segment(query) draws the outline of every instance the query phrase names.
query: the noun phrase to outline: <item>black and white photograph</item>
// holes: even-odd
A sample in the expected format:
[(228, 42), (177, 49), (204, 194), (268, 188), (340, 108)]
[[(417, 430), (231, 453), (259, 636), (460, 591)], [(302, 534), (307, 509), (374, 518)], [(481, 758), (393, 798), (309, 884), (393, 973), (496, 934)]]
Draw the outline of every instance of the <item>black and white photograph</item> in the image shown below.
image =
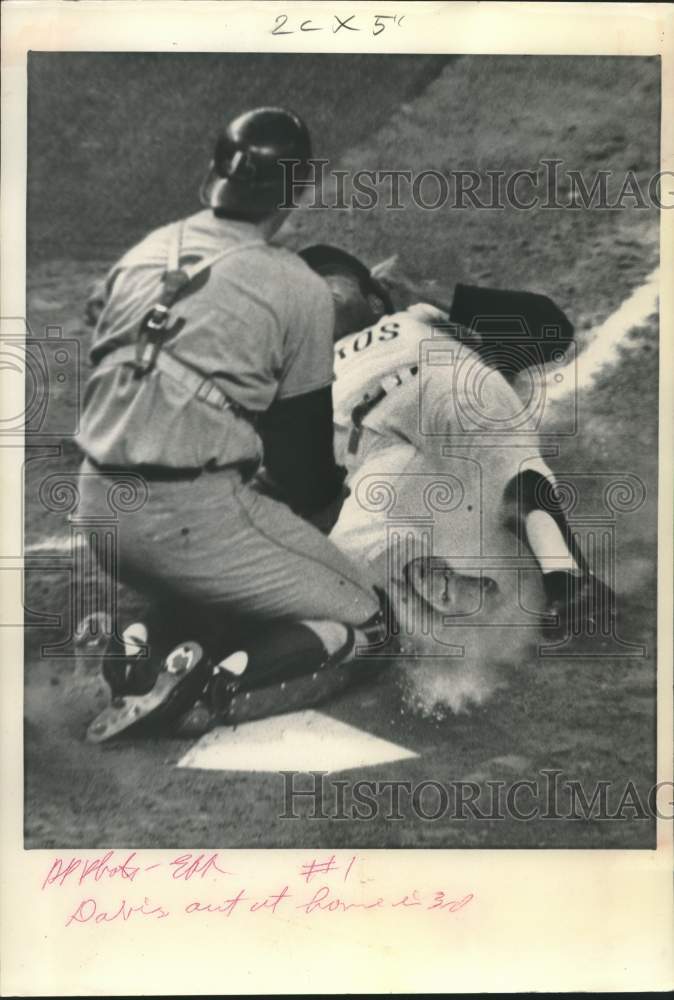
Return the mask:
[(268, 3), (11, 0), (3, 5), (2, 106), (0, 661), (2, 995), (148, 995), (669, 989), (672, 981), (672, 271), (674, 23), (671, 4)]
[[(660, 167), (661, 67), (659, 57), (267, 52), (31, 52), (28, 61), (25, 413), (24, 832), (26, 848), (174, 847), (187, 843), (238, 848), (651, 848), (655, 845), (657, 596), (659, 219), (674, 203), (671, 176)], [(363, 13), (341, 30), (399, 31), (403, 25)], [(294, 15), (271, 21), (271, 35), (307, 31)], [(334, 30), (328, 9), (312, 28)]]
[(659, 216), (672, 202), (671, 177), (660, 174), (660, 61), (646, 57), (97, 52), (35, 52), (28, 57), (26, 447), (25, 484), (25, 843), (27, 847), (174, 847), (184, 843), (238, 847), (645, 848), (655, 845)]

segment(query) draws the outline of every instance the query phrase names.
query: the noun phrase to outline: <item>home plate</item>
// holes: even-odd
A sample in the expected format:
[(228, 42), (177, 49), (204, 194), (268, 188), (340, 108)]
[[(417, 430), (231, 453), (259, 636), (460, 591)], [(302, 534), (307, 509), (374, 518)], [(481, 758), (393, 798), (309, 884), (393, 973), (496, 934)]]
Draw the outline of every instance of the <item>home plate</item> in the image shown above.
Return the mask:
[(221, 727), (210, 732), (199, 740), (178, 763), (177, 767), (229, 771), (276, 772), (284, 770), (308, 771), (313, 770), (330, 772), (391, 762), (418, 757), (414, 752), (316, 711), (307, 710), (243, 724), (237, 728)]

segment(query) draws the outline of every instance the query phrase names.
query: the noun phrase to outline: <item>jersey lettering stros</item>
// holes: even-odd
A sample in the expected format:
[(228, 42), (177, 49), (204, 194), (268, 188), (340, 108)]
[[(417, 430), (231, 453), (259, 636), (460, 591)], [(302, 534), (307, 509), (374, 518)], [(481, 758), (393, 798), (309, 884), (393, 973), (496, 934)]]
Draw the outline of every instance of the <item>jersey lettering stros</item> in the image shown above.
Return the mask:
[[(503, 376), (449, 331), (447, 316), (424, 305), (384, 318), (379, 324), (339, 341), (335, 346), (335, 380), (333, 391), (335, 422), (335, 453), (338, 461), (347, 467), (350, 496), (331, 535), (343, 550), (373, 562), (386, 550), (391, 517), (414, 518), (424, 507), (423, 489), (437, 476), (439, 484), (452, 482), (457, 497), (462, 492), (465, 501), (435, 519), (434, 535), (441, 554), (460, 553), (466, 545), (470, 556), (482, 535), (473, 525), (474, 517), (481, 517), (486, 538), (488, 524), (498, 527), (496, 515), (509, 482), (520, 472), (531, 467), (547, 477), (551, 474), (540, 455), (537, 434), (521, 434), (523, 402)], [(377, 482), (387, 482), (396, 498), (394, 511), (382, 511), (368, 503), (368, 489)], [(362, 418), (360, 434), (354, 436), (353, 412), (367, 397), (377, 402)]]
[(497, 369), (489, 365), (456, 334), (457, 327), (450, 324), (447, 315), (429, 305), (420, 304), (382, 319), (377, 325), (346, 337), (335, 344), (333, 399), (335, 425), (344, 430), (352, 428), (355, 415), (363, 426), (384, 435), (406, 440), (420, 448), (427, 447), (429, 437), (449, 435), (464, 447), (516, 447), (525, 435), (537, 444), (537, 428), (530, 418), (528, 402), (520, 397)]

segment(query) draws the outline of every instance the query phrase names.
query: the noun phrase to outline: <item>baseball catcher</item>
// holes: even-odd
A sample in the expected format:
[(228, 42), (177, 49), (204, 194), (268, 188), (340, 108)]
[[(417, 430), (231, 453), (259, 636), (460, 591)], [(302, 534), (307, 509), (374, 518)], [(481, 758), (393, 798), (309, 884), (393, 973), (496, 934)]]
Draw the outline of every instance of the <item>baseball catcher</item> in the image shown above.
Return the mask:
[[(233, 643), (232, 621), (241, 633), (254, 634), (272, 622), (277, 646), (310, 675), (336, 660), (347, 659), (380, 619), (380, 602), (368, 576), (308, 520), (339, 502), (344, 474), (334, 459), (332, 397), (334, 308), (329, 288), (299, 256), (269, 242), (286, 218), (287, 160), (295, 162), (295, 179), (307, 173), (312, 152), (309, 131), (297, 115), (282, 108), (258, 108), (233, 119), (220, 134), (201, 194), (204, 210), (153, 231), (114, 265), (88, 315), (96, 322), (79, 441), (84, 457), (80, 475), (81, 514), (97, 517), (110, 491), (130, 473), (145, 481), (148, 497), (140, 510), (118, 516), (119, 577), (164, 604), (160, 632), (140, 622), (107, 649), (104, 671), (113, 691), (113, 703), (89, 730), (90, 739), (103, 740), (144, 719), (174, 718), (201, 690), (215, 660)], [(244, 686), (268, 672), (268, 657), (249, 650)], [(264, 455), (266, 480), (257, 476)], [(175, 629), (185, 629), (176, 645)]]

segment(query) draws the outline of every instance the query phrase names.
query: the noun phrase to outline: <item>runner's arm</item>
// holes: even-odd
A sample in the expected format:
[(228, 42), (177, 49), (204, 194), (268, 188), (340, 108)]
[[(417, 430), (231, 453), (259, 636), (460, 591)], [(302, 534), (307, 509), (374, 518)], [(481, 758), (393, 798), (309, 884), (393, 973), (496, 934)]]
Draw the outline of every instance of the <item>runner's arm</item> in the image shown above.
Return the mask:
[(299, 515), (310, 516), (328, 506), (340, 494), (345, 472), (335, 461), (333, 446), (333, 422), (332, 385), (307, 393), (275, 401), (263, 415), (260, 425), (260, 432), (263, 440), (265, 468), (274, 482), (280, 487), (286, 501)]

